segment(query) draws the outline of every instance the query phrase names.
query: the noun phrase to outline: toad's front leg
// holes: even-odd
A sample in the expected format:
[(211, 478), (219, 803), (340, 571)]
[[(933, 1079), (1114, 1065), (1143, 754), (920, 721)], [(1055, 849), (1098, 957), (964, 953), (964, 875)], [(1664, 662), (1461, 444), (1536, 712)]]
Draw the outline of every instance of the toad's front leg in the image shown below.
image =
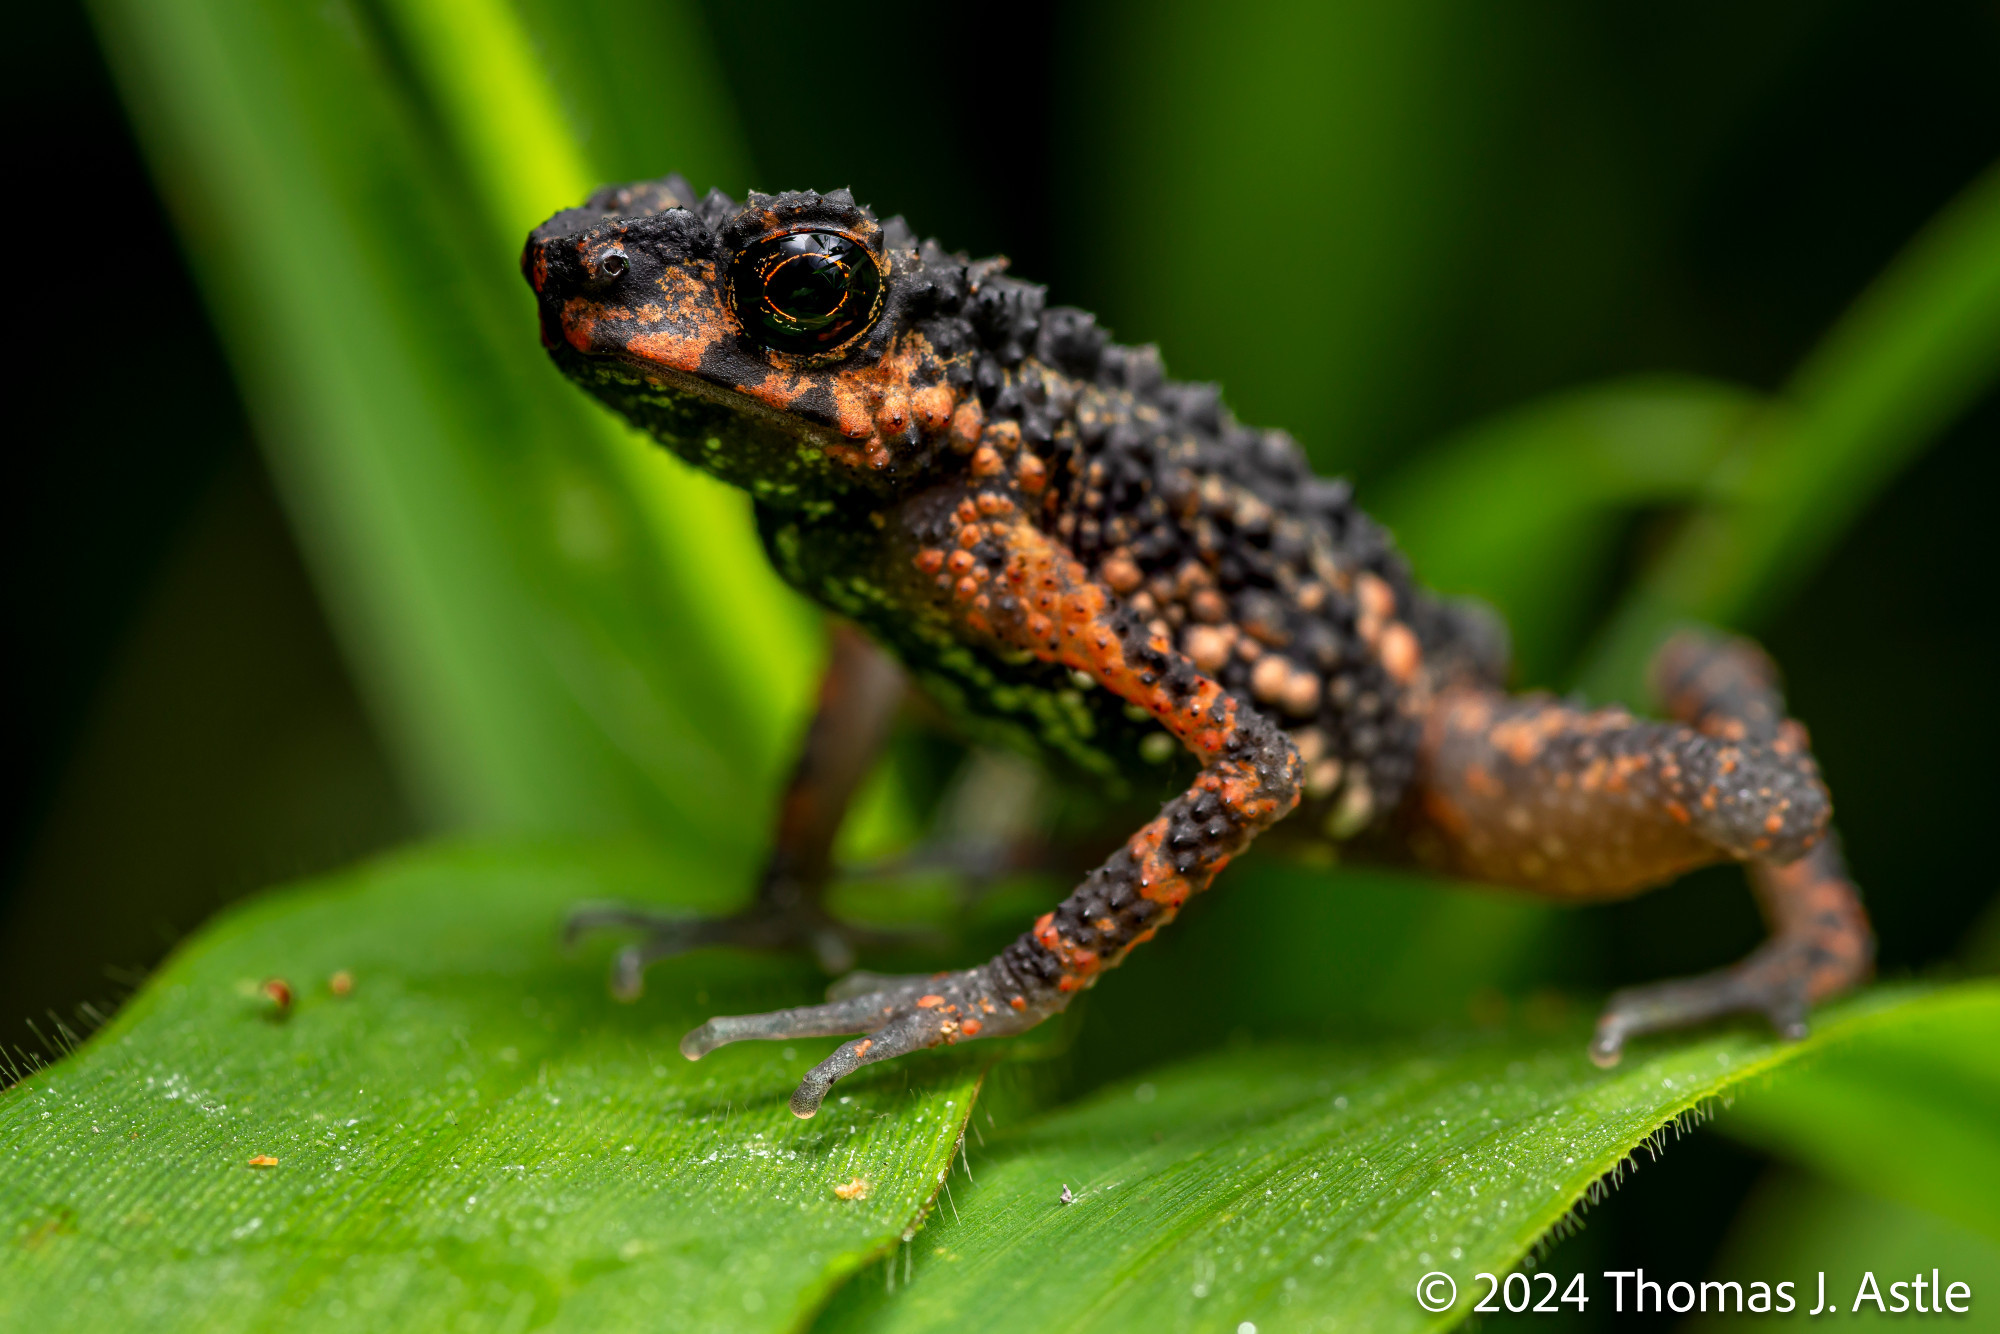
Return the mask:
[(852, 968), (856, 945), (896, 943), (908, 934), (873, 931), (838, 921), (825, 910), (821, 899), (833, 875), (832, 849), (844, 815), (875, 760), (905, 690), (902, 671), (850, 624), (831, 625), (828, 666), (822, 679), (816, 713), (782, 799), (771, 852), (753, 902), (739, 913), (721, 917), (693, 917), (627, 903), (592, 903), (574, 909), (565, 928), (569, 939), (597, 929), (637, 929), (641, 939), (619, 951), (612, 965), (613, 992), (627, 1001), (640, 995), (647, 966), (661, 959), (708, 946), (810, 950), (830, 974)]
[(766, 1014), (712, 1019), (683, 1038), (682, 1051), (693, 1060), (730, 1041), (860, 1033), (808, 1074), (790, 1101), (797, 1116), (814, 1116), (832, 1083), (860, 1067), (922, 1048), (1020, 1032), (1065, 1008), (1072, 996), (1168, 922), (1263, 830), (1289, 812), (1299, 800), (1300, 764), (1295, 747), (1275, 724), (1239, 701), (1126, 611), (1064, 550), (1001, 503), (964, 510), (958, 551), (979, 551), (986, 578), (944, 569), (953, 605), (970, 632), (1079, 671), (1156, 718), (1204, 763), (1194, 783), (1089, 876), (1071, 895), (991, 961), (969, 970), (887, 982), (877, 989), (826, 1004)]

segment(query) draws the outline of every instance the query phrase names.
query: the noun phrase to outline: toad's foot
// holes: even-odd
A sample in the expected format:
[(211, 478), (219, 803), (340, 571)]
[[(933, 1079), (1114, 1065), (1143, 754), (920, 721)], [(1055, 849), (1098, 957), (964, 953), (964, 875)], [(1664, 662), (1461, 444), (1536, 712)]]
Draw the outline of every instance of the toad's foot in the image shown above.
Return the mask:
[(682, 916), (626, 903), (583, 904), (572, 911), (564, 927), (565, 945), (572, 945), (585, 933), (602, 929), (637, 929), (644, 936), (618, 952), (612, 963), (612, 991), (620, 1000), (634, 1000), (642, 993), (644, 970), (654, 962), (699, 948), (726, 946), (757, 950), (808, 950), (829, 974), (843, 974), (853, 967), (857, 949), (941, 944), (934, 932), (873, 929), (840, 922), (806, 903), (784, 908), (763, 905), (726, 917)]
[(854, 975), (831, 987), (829, 1003), (755, 1015), (715, 1017), (688, 1033), (679, 1044), (683, 1054), (693, 1061), (721, 1046), (746, 1039), (773, 1039), (866, 1034), (845, 1043), (806, 1075), (789, 1102), (795, 1117), (814, 1117), (834, 1082), (864, 1066), (919, 1050), (978, 1037), (1004, 1036), (1027, 1030), (1061, 1007), (1055, 998), (1031, 1003), (996, 967), (996, 961), (970, 970), (913, 976)]
[(1760, 1012), (1787, 1041), (1806, 1036), (1808, 1011), (1814, 1004), (1861, 983), (1873, 969), (1873, 937), (1832, 836), (1797, 861), (1784, 867), (1753, 865), (1750, 878), (1777, 930), (1765, 945), (1738, 964), (1703, 976), (1618, 991), (1609, 1000), (1590, 1047), (1590, 1058), (1601, 1067), (1616, 1065), (1629, 1036), (1688, 1026), (1728, 1014)]
[(1761, 1013), (1784, 1040), (1797, 1040), (1807, 1035), (1809, 947), (1791, 942), (1775, 942), (1737, 965), (1696, 977), (1619, 990), (1612, 995), (1600, 1017), (1588, 1052), (1593, 1062), (1606, 1069), (1619, 1063), (1626, 1039), (1646, 1033), (1689, 1026), (1729, 1014)]

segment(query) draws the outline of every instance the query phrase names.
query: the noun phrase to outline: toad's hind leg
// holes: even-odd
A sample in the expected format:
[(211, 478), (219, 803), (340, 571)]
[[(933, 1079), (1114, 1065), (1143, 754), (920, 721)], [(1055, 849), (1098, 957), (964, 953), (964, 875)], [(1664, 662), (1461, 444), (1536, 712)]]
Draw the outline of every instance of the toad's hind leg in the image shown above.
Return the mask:
[(739, 914), (717, 918), (679, 916), (628, 904), (585, 904), (571, 914), (565, 931), (569, 940), (596, 928), (633, 928), (645, 934), (613, 959), (614, 993), (628, 1000), (640, 994), (645, 967), (660, 959), (705, 946), (726, 945), (757, 949), (809, 948), (829, 973), (842, 973), (853, 965), (855, 946), (908, 940), (907, 933), (873, 932), (836, 921), (820, 905), (832, 868), (832, 846), (851, 799), (872, 766), (905, 690), (901, 670), (851, 626), (838, 624), (831, 631), (831, 649), (814, 719), (782, 801), (772, 852), (751, 905)]
[(1868, 926), (1828, 825), (1830, 804), (1799, 724), (1787, 718), (1769, 661), (1747, 642), (1688, 634), (1669, 642), (1656, 660), (1656, 681), (1678, 722), (1644, 722), (1619, 709), (1585, 711), (1545, 697), (1512, 698), (1480, 688), (1449, 688), (1437, 700), (1425, 737), (1421, 780), (1405, 832), (1418, 858), (1461, 875), (1582, 901), (1627, 894), (1721, 859), (1744, 862), (1772, 929), (1770, 940), (1746, 960), (1710, 975), (1617, 992), (1600, 1020), (1590, 1053), (1601, 1064), (1615, 1064), (1628, 1037), (1736, 1012), (1762, 1012), (1786, 1035), (1802, 1034), (1809, 1005), (1864, 978), (1873, 953)]
[[(1621, 990), (1610, 998), (1593, 1039), (1590, 1055), (1601, 1065), (1615, 1064), (1628, 1037), (1733, 1012), (1762, 1012), (1786, 1038), (1804, 1037), (1810, 1005), (1863, 981), (1872, 967), (1874, 943), (1868, 920), (1840, 852), (1838, 837), (1831, 828), (1803, 856), (1786, 864), (1757, 859), (1745, 868), (1772, 934), (1765, 944), (1738, 964), (1698, 977)], [(1773, 667), (1763, 653), (1747, 641), (1684, 633), (1665, 645), (1654, 662), (1655, 689), (1674, 715), (1707, 736), (1724, 741), (1790, 745), (1805, 754), (1803, 728), (1786, 718)]]

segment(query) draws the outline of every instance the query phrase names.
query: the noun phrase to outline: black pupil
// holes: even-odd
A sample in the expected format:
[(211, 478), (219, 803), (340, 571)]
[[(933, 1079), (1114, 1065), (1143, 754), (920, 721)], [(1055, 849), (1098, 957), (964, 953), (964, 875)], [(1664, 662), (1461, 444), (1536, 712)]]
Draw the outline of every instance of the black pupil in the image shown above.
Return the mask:
[(838, 233), (806, 231), (768, 239), (746, 249), (733, 264), (732, 283), (739, 315), (748, 331), (775, 350), (808, 353), (834, 349), (864, 330), (873, 319), (880, 290), (880, 273), (872, 256), (860, 244)]
[(803, 329), (818, 328), (837, 318), (850, 296), (850, 275), (844, 267), (825, 256), (808, 254), (786, 257), (765, 272), (764, 297), (778, 317)]

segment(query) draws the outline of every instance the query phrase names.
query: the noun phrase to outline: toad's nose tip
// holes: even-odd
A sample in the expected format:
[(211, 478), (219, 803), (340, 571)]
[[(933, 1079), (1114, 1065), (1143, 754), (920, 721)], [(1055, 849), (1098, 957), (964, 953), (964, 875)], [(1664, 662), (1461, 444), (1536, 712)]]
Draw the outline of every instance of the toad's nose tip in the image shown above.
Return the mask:
[(567, 293), (562, 264), (551, 262), (550, 245), (546, 239), (530, 238), (521, 255), (521, 270), (524, 278), (536, 295), (538, 308), (540, 340), (546, 349), (553, 350), (567, 341), (563, 326), (562, 311)]
[(522, 275), (532, 289), (539, 295), (545, 294), (550, 282), (551, 270), (546, 241), (530, 235), (519, 258)]

